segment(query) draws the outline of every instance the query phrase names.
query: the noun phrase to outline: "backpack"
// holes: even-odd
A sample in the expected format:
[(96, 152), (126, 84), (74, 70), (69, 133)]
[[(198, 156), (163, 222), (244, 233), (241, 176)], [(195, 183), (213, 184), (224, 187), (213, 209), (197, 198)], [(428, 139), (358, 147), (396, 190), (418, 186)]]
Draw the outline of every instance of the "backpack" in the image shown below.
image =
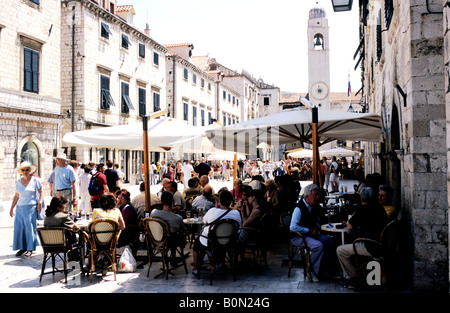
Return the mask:
[(97, 196), (101, 189), (98, 183), (98, 175), (100, 174), (96, 174), (91, 177), (88, 188), (89, 194), (92, 196)]

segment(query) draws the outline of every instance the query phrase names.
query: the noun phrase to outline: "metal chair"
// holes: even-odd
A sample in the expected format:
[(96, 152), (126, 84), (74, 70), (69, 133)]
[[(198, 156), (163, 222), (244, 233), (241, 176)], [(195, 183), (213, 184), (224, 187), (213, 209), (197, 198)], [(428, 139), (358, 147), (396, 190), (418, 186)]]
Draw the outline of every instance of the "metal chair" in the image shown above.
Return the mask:
[[(303, 235), (300, 233), (290, 230), (290, 223), (292, 217), (290, 213), (283, 213), (280, 217), (280, 222), (285, 232), (286, 236), (288, 251), (288, 262), (289, 268), (288, 273), (288, 277), (290, 277), (291, 270), (293, 265), (293, 261), (295, 256), (300, 253), (302, 260), (304, 264), (304, 278), (308, 277), (309, 281), (312, 282), (312, 277), (311, 273), (312, 271), (310, 250)], [(299, 235), (303, 240), (304, 246), (300, 247), (296, 246), (291, 243), (291, 239)]]
[(115, 220), (102, 218), (102, 219), (93, 220), (87, 227), (87, 231), (83, 231), (84, 239), (90, 244), (89, 255), (89, 262), (88, 271), (91, 271), (90, 281), (92, 281), (95, 270), (95, 268), (100, 256), (103, 255), (110, 263), (108, 267), (111, 267), (114, 273), (114, 279), (116, 280), (117, 267), (116, 264), (116, 254), (117, 242), (121, 232), (119, 225)]
[[(52, 273), (53, 275), (57, 272), (63, 272), (65, 276), (65, 281), (67, 284), (67, 275), (68, 271), (67, 266), (67, 253), (72, 252), (80, 253), (80, 266), (82, 266), (81, 255), (80, 250), (78, 246), (74, 247), (68, 240), (67, 234), (72, 231), (63, 227), (41, 227), (36, 229), (39, 239), (41, 245), (43, 249), (44, 255), (40, 277), (40, 283), (43, 275)], [(45, 272), (45, 267), (48, 260), (52, 259), (52, 272)], [(56, 266), (56, 255), (62, 260), (63, 264), (63, 269), (58, 269)]]
[(201, 235), (208, 240), (208, 248), (210, 252), (208, 256), (210, 264), (210, 286), (212, 284), (214, 273), (219, 259), (228, 260), (233, 276), (233, 280), (236, 281), (235, 266), (235, 251), (238, 235), (239, 225), (237, 221), (232, 219), (221, 219), (212, 224), (209, 230), (208, 237)]
[(186, 273), (188, 273), (187, 269), (186, 260), (184, 253), (184, 245), (180, 243), (176, 242), (176, 239), (172, 244), (171, 236), (168, 224), (160, 219), (152, 218), (143, 218), (143, 225), (145, 230), (147, 246), (147, 251), (149, 263), (147, 274), (148, 278), (152, 262), (158, 254), (160, 254), (163, 268), (163, 272), (155, 276), (156, 278), (164, 274), (167, 280), (169, 272), (172, 276), (173, 274), (169, 265), (168, 251), (173, 248), (174, 254), (173, 256), (176, 260), (176, 253), (178, 252), (182, 260)]

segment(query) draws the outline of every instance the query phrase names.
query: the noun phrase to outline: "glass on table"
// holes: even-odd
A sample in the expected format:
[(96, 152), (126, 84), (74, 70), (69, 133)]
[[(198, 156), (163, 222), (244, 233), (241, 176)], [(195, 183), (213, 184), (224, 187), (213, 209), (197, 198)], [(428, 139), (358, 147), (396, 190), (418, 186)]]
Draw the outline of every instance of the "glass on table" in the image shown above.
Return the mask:
[(186, 211), (186, 217), (188, 222), (192, 221), (191, 220), (191, 212), (190, 211)]

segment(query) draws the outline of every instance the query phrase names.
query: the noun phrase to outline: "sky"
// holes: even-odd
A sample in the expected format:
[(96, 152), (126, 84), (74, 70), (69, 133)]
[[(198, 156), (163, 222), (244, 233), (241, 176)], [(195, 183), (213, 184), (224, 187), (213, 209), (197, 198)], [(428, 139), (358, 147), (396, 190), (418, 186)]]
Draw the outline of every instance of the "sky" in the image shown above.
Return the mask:
[(357, 60), (352, 60), (359, 43), (358, 5), (354, 3), (352, 10), (348, 12), (334, 12), (331, 5), (331, 0), (226, 0), (117, 0), (117, 5), (132, 4), (135, 10), (134, 23), (136, 27), (143, 30), (148, 22), (150, 30), (150, 37), (160, 44), (190, 43), (194, 45), (193, 56), (207, 55), (227, 67), (240, 72), (244, 69), (257, 79), (262, 78), (265, 83), (274, 85), (284, 92), (293, 92), (300, 93), (307, 92), (308, 87), (307, 28), (310, 8), (317, 7), (325, 9), (328, 20), (330, 39), (330, 52), (331, 92), (347, 92), (350, 73), (351, 88), (354, 93), (361, 88), (360, 69), (354, 70)]

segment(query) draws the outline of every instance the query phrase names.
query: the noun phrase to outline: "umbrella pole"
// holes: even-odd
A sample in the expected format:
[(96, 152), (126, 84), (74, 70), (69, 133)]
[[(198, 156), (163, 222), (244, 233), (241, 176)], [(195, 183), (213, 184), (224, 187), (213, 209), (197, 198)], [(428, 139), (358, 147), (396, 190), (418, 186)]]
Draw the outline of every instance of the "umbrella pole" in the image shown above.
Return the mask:
[(147, 115), (142, 117), (143, 121), (143, 139), (144, 161), (144, 176), (145, 190), (145, 194), (146, 212), (150, 212), (151, 210), (150, 195), (149, 174), (149, 153), (148, 132), (147, 134), (148, 128), (148, 119)]
[(237, 155), (235, 152), (234, 156), (234, 160), (233, 173), (233, 183), (236, 180), (237, 176)]
[(318, 139), (318, 131), (317, 127), (318, 119), (318, 108), (313, 106), (312, 111), (312, 134), (313, 156), (313, 183), (317, 185), (319, 185), (319, 158)]

